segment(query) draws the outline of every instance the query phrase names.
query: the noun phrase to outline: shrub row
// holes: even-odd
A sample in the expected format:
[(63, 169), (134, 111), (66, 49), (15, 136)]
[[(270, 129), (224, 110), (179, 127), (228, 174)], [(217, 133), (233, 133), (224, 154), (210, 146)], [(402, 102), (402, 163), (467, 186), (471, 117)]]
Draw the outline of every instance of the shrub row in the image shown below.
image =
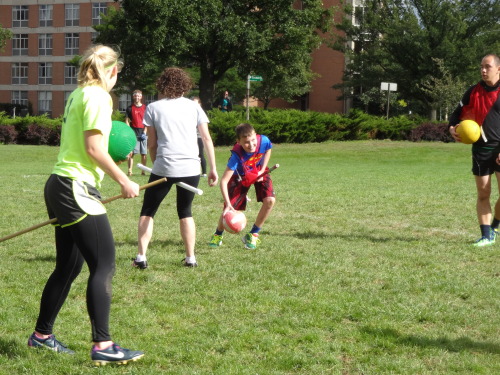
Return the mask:
[[(447, 130), (447, 124), (431, 122), (419, 117), (399, 116), (388, 119), (370, 115), (359, 111), (351, 111), (348, 115), (332, 114), (308, 111), (288, 110), (264, 110), (256, 108), (251, 108), (249, 121), (255, 128), (258, 133), (267, 135), (275, 143), (294, 143), (321, 142), (329, 140), (343, 141), (350, 140), (383, 139), (417, 141), (439, 141), (446, 142), (453, 141)], [(9, 118), (5, 113), (0, 113), (0, 143), (34, 144), (59, 145), (62, 118), (52, 119), (45, 116)], [(246, 111), (235, 111), (227, 113), (215, 109), (208, 112), (210, 120), (210, 129), (215, 145), (232, 145), (235, 140), (234, 126), (246, 121)], [(123, 121), (123, 114), (115, 112), (112, 119)]]
[[(415, 142), (422, 141), (436, 141), (449, 142), (453, 140), (448, 131), (447, 123), (432, 122), (420, 117), (400, 116), (387, 119), (366, 114), (360, 111), (351, 111), (348, 115), (332, 114), (319, 112), (291, 110), (265, 110), (257, 108), (251, 108), (249, 115), (249, 121), (255, 128), (258, 133), (267, 135), (274, 143), (293, 143), (322, 142), (328, 140), (342, 141), (353, 140), (379, 139), (406, 140)], [(210, 130), (215, 145), (229, 145), (235, 142), (235, 126), (246, 121), (246, 111), (235, 111), (227, 113), (214, 109), (208, 112), (210, 120)]]
[(62, 119), (49, 119), (46, 115), (40, 116), (31, 116), (11, 118), (6, 115), (4, 111), (0, 115), (0, 143), (8, 144), (9, 143), (20, 144), (43, 145), (59, 145), (60, 139), (61, 127)]

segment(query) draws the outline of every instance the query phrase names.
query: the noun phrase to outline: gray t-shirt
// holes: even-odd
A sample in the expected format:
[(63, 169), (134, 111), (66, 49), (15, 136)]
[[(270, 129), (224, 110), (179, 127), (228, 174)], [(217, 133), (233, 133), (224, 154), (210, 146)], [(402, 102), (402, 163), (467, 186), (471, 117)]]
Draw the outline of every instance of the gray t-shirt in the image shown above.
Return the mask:
[(200, 175), (200, 163), (198, 146), (197, 141), (197, 127), (202, 123), (208, 123), (209, 121), (207, 116), (200, 105), (186, 98), (182, 97), (174, 99), (162, 99), (148, 105), (146, 111), (143, 121), (144, 125), (155, 128), (157, 136), (157, 151), (156, 158), (151, 172), (159, 176), (170, 177), (182, 177)]

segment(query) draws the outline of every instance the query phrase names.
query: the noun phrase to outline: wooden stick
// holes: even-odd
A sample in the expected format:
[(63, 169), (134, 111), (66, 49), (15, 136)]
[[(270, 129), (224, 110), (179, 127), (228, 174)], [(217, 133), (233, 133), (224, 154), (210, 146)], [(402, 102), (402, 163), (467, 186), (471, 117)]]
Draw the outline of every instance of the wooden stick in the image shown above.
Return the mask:
[[(0, 238), (0, 242), (2, 242), (15, 237), (19, 236), (23, 234), (37, 229), (50, 224), (57, 222), (57, 218), (54, 218), (43, 222), (24, 229), (4, 237)], [(157, 180), (139, 187), (139, 190), (143, 190), (156, 185), (167, 181), (167, 178), (164, 178)], [(101, 201), (101, 203), (105, 204), (124, 197), (120, 194)]]

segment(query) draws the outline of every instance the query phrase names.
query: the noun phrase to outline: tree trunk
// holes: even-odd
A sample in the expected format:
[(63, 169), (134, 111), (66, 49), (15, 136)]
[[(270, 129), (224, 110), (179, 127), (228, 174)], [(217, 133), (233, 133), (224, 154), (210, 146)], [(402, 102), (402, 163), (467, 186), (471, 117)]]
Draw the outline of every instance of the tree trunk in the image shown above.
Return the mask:
[(200, 76), (199, 87), (200, 99), (202, 107), (205, 111), (212, 109), (213, 103), (213, 98), (215, 87), (215, 81), (213, 63), (207, 61), (200, 66)]
[(436, 121), (437, 117), (437, 110), (435, 108), (431, 108), (430, 111), (430, 120), (432, 121)]

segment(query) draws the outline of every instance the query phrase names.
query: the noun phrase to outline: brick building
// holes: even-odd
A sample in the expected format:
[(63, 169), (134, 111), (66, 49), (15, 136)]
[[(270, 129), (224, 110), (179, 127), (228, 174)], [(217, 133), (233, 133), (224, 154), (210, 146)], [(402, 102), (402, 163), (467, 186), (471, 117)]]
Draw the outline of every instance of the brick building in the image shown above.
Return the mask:
[(96, 34), (93, 26), (101, 22), (101, 13), (106, 13), (108, 6), (115, 6), (116, 2), (41, 0), (7, 1), (0, 0), (0, 23), (2, 27), (12, 30), (13, 38), (7, 42), (4, 51), (0, 52), (0, 102), (27, 105), (34, 114), (46, 113), (53, 118), (63, 114), (65, 100), (76, 87), (77, 68), (69, 62), (73, 57), (82, 53), (91, 43)]
[[(76, 87), (77, 68), (70, 63), (73, 57), (83, 53), (97, 35), (93, 27), (101, 22), (101, 13), (106, 13), (109, 6), (118, 6), (115, 1), (39, 0), (20, 0), (14, 1), (0, 0), (0, 26), (12, 30), (13, 36), (0, 53), (0, 103), (11, 103), (29, 106), (32, 113), (37, 114), (47, 113), (50, 117), (57, 117), (63, 113), (65, 100)], [(271, 107), (293, 108), (334, 113), (342, 113), (346, 111), (346, 104), (338, 99), (340, 92), (332, 89), (333, 85), (341, 81), (344, 65), (344, 58), (342, 54), (323, 45), (313, 53), (313, 70), (320, 75), (312, 84), (312, 90), (297, 102), (292, 104), (277, 100), (271, 102)], [(115, 107), (123, 110), (130, 101), (130, 95), (124, 95), (116, 100)], [(323, 0), (325, 6), (339, 5), (340, 0)]]

